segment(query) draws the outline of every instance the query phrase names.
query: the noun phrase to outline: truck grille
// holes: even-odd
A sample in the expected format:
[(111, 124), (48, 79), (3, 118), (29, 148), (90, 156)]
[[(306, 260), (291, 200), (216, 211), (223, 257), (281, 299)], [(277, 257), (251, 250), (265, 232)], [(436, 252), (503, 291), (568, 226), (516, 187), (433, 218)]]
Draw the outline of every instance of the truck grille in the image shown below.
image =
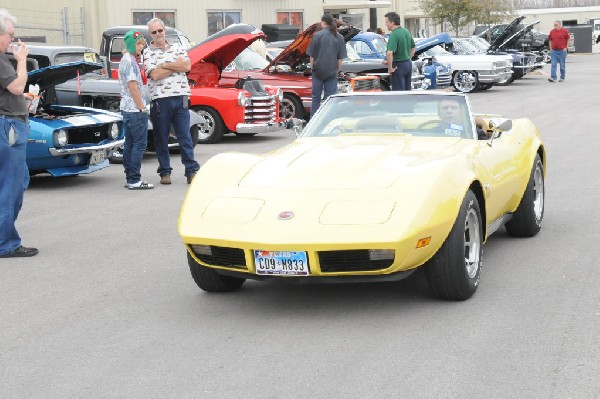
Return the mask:
[(451, 74), (446, 71), (446, 68), (441, 67), (437, 67), (436, 76), (436, 87), (438, 88), (442, 88), (450, 86), (451, 82)]
[(109, 124), (105, 124), (101, 125), (97, 125), (80, 127), (67, 128), (68, 136), (68, 140), (69, 144), (96, 144), (100, 142), (109, 138), (109, 128), (112, 126)]
[(380, 91), (380, 85), (379, 78), (375, 76), (361, 76), (355, 77), (350, 79), (351, 86), (354, 91)]
[(274, 96), (254, 96), (250, 98), (250, 105), (246, 106), (245, 111), (245, 123), (261, 123), (272, 122), (276, 120), (276, 101)]

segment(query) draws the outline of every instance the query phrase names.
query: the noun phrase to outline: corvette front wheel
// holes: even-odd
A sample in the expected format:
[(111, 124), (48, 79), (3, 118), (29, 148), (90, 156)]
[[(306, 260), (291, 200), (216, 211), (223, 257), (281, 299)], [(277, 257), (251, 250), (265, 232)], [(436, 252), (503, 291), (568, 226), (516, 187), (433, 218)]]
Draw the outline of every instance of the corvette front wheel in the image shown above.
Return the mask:
[(531, 173), (525, 192), (518, 207), (511, 220), (507, 222), (505, 226), (507, 231), (511, 236), (518, 237), (531, 237), (535, 235), (540, 231), (544, 213), (544, 180), (543, 167), (540, 156), (536, 155), (535, 161)]
[(426, 278), (433, 294), (441, 299), (452, 300), (465, 300), (471, 297), (476, 290), (479, 284), (482, 261), (483, 234), (481, 214), (478, 200), (470, 189), (464, 199), (453, 227), (441, 248), (425, 265)]
[(245, 279), (220, 275), (213, 269), (202, 265), (195, 261), (193, 257), (187, 252), (188, 264), (190, 268), (191, 274), (198, 287), (207, 292), (231, 292), (240, 288), (245, 281)]

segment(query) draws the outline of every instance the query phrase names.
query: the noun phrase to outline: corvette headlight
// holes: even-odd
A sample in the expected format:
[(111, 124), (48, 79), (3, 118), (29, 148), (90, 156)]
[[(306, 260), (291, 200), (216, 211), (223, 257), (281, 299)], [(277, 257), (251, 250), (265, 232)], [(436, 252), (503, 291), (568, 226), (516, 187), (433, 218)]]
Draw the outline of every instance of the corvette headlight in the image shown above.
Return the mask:
[(111, 125), (110, 132), (110, 136), (113, 140), (118, 138), (119, 136), (119, 128), (118, 123), (114, 123)]
[(250, 99), (243, 93), (245, 92), (240, 91), (238, 95), (238, 104), (241, 106), (245, 106), (249, 105), (249, 103)]
[(54, 132), (54, 145), (57, 147), (62, 147), (68, 144), (68, 133), (65, 129), (61, 129), (59, 130)]

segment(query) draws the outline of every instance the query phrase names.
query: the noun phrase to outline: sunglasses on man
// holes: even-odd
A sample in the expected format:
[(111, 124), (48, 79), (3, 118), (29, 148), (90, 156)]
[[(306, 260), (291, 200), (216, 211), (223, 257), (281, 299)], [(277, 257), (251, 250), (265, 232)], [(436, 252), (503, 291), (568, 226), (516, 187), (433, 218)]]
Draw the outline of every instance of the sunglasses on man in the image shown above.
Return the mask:
[(164, 31), (164, 29), (160, 28), (162, 29), (155, 30), (150, 32), (151, 34), (156, 35), (156, 34), (163, 33)]

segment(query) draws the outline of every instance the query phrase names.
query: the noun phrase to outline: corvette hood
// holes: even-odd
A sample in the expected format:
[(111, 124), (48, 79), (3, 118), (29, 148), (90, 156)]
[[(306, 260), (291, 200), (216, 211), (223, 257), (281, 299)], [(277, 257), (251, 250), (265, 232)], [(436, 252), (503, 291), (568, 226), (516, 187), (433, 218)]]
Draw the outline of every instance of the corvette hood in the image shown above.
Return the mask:
[[(275, 65), (288, 65), (293, 68), (299, 65), (302, 61), (308, 57), (306, 53), (309, 46), (315, 33), (321, 30), (321, 23), (319, 22), (313, 24), (305, 30), (287, 47), (276, 57), (271, 62), (266, 69), (268, 70), (271, 67)], [(346, 42), (360, 32), (360, 30), (351, 26), (342, 25), (338, 28), (340, 33), (344, 38)]]
[(188, 50), (188, 55), (192, 65), (201, 62), (207, 62), (215, 64), (221, 70), (230, 63), (246, 48), (253, 42), (267, 36), (260, 30), (251, 25), (239, 23), (230, 25), (224, 29), (208, 37)]
[(34, 84), (38, 85), (41, 91), (65, 82), (93, 71), (104, 68), (102, 64), (83, 61), (77, 61), (56, 65), (50, 66), (32, 71), (28, 73), (28, 84)]
[(406, 136), (401, 139), (382, 136), (376, 137), (351, 137), (347, 136), (328, 139), (322, 138), (312, 138), (300, 139), (272, 156), (252, 165), (238, 183), (240, 187), (271, 188), (289, 189), (300, 188), (308, 190), (321, 189), (329, 190), (336, 189), (374, 189), (391, 187), (402, 174), (414, 175), (419, 167), (453, 157), (454, 151), (449, 150), (461, 140), (452, 138), (444, 140)]

